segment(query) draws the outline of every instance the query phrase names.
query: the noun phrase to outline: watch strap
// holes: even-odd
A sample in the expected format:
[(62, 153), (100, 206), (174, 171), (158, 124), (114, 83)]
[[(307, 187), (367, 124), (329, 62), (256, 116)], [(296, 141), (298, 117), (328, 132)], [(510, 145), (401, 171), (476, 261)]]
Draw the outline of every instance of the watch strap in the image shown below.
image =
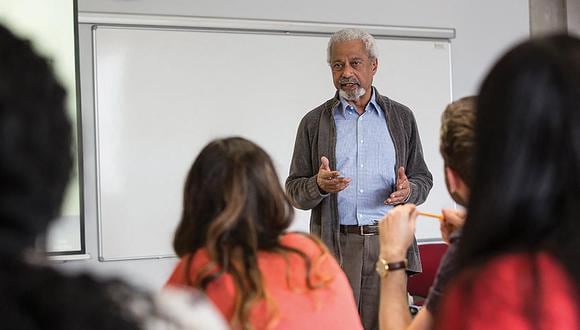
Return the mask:
[(388, 263), (386, 263), (387, 266), (389, 271), (391, 271), (401, 269), (406, 269), (407, 267), (407, 260), (403, 260), (401, 261), (394, 262)]
[(386, 259), (380, 258), (378, 259), (376, 266), (376, 270), (378, 274), (382, 277), (386, 276), (389, 273), (387, 272), (403, 269), (403, 270), (407, 268), (407, 264), (408, 264), (406, 259), (401, 261), (387, 263)]

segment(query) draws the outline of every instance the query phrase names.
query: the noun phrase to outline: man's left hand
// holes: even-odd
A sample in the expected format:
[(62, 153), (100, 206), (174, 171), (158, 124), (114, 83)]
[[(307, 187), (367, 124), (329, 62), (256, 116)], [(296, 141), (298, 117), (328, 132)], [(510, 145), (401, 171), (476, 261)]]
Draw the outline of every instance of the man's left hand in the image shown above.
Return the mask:
[(405, 173), (404, 167), (400, 167), (398, 170), (397, 179), (395, 187), (396, 189), (384, 202), (385, 204), (390, 205), (396, 205), (404, 203), (407, 199), (410, 193), (410, 187), (408, 179)]

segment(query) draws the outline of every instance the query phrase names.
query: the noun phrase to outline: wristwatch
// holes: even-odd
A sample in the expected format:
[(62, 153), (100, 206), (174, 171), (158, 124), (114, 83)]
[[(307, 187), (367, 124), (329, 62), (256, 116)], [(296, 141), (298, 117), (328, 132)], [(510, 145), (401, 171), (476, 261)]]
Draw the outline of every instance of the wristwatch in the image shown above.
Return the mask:
[(381, 258), (379, 258), (376, 264), (376, 270), (380, 277), (385, 277), (388, 273), (390, 271), (398, 270), (402, 269), (406, 269), (408, 263), (406, 259), (401, 261), (388, 263), (385, 259)]

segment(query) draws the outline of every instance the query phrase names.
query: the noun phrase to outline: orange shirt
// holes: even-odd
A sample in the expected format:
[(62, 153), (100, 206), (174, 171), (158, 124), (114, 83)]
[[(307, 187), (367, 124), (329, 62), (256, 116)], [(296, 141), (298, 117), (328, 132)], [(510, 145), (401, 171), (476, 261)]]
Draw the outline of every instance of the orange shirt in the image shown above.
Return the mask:
[[(575, 297), (577, 289), (561, 266), (548, 253), (531, 254), (516, 253), (494, 258), (480, 268), (464, 272), (458, 279), (452, 282), (440, 308), (440, 312), (436, 320), (437, 329), (508, 329), (513, 330), (530, 329), (580, 329), (579, 306)], [(537, 277), (533, 274), (537, 271)]]
[[(282, 245), (298, 249), (305, 253), (315, 266), (317, 260), (321, 260), (310, 277), (316, 282), (319, 277), (332, 279), (323, 288), (308, 290), (306, 286), (306, 270), (303, 259), (295, 253), (288, 253), (287, 260), (280, 253), (258, 252), (258, 264), (264, 283), (266, 293), (273, 301), (277, 311), (275, 316), (268, 312), (268, 308), (265, 301), (257, 302), (252, 308), (250, 315), (250, 320), (255, 329), (263, 329), (269, 327), (280, 329), (305, 329), (314, 328), (343, 329), (363, 329), (361, 324), (351, 289), (344, 274), (335, 260), (328, 252), (322, 259), (318, 259), (322, 253), (319, 247), (309, 238), (300, 234), (292, 233), (282, 236), (280, 240)], [(231, 323), (234, 315), (234, 309), (236, 290), (232, 277), (226, 274), (210, 282), (206, 289), (206, 293), (226, 319)], [(185, 255), (175, 268), (166, 285), (182, 286), (187, 284), (185, 271), (187, 257)], [(194, 279), (198, 271), (210, 262), (206, 249), (197, 250), (192, 260), (191, 272), (188, 276)]]

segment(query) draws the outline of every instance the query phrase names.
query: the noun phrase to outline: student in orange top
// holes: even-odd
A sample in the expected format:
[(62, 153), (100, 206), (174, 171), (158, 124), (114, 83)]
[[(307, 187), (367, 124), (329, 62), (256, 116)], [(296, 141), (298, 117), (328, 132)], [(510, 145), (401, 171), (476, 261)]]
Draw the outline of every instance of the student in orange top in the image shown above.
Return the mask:
[(332, 329), (362, 329), (352, 293), (347, 280), (336, 261), (321, 242), (309, 234), (286, 232), (293, 218), (293, 209), (284, 193), (270, 158), (260, 147), (242, 138), (235, 137), (212, 141), (201, 152), (190, 169), (185, 185), (182, 217), (174, 238), (174, 249), (181, 259), (167, 283), (168, 286), (189, 286), (202, 289), (215, 304), (234, 329), (301, 329), (322, 327)]

